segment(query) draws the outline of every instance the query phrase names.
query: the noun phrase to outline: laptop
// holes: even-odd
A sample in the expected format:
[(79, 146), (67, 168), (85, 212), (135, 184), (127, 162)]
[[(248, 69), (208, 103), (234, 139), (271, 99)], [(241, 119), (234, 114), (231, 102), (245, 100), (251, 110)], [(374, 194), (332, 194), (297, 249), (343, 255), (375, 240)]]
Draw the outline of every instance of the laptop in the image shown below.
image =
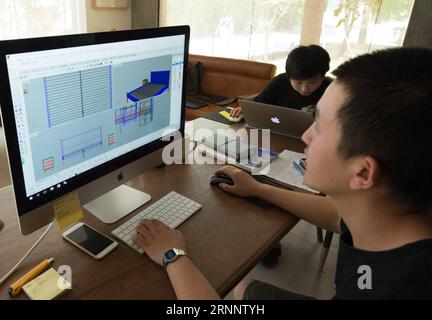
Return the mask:
[(302, 135), (314, 121), (314, 117), (308, 112), (284, 107), (267, 104), (249, 100), (245, 100), (239, 99), (238, 101), (243, 113), (243, 117), (248, 127), (263, 129), (270, 129), (271, 132), (295, 138), (300, 139)]

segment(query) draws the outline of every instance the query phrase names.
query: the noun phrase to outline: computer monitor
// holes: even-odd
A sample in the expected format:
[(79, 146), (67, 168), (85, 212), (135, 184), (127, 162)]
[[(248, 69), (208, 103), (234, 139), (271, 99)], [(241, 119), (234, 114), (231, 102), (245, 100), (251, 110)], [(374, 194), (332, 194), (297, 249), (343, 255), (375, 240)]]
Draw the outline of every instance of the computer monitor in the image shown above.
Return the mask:
[(162, 148), (169, 143), (165, 137), (175, 131), (184, 132), (184, 112), (189, 36), (190, 30), (188, 26), (178, 26), (151, 29), (96, 33), (16, 40), (0, 42), (0, 96), (1, 110), (16, 207), (22, 234), (28, 234), (53, 221), (53, 202), (72, 192), (78, 191), (81, 203), (92, 201), (85, 206), (103, 222), (112, 223), (150, 199), (146, 195), (122, 184), (147, 169), (152, 168), (162, 163)]

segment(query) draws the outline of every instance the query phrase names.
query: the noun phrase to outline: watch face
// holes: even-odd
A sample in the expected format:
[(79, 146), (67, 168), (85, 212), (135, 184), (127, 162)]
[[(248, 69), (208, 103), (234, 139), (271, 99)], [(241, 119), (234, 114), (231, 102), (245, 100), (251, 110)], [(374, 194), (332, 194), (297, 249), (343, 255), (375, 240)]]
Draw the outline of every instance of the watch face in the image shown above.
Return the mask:
[(170, 260), (174, 258), (175, 256), (176, 258), (176, 254), (174, 250), (172, 249), (168, 251), (165, 254), (165, 258), (168, 260)]

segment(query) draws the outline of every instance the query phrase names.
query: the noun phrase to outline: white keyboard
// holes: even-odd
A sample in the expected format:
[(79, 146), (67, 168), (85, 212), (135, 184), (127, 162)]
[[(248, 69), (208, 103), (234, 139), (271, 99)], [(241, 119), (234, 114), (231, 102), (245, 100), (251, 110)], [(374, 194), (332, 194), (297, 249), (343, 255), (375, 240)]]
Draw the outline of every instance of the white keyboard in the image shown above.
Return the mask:
[(198, 203), (176, 192), (172, 191), (133, 217), (111, 232), (115, 236), (135, 250), (142, 254), (144, 253), (144, 250), (138, 247), (133, 240), (133, 238), (136, 234), (136, 228), (141, 219), (156, 219), (163, 222), (172, 228), (176, 228), (193, 214), (199, 210), (202, 206)]

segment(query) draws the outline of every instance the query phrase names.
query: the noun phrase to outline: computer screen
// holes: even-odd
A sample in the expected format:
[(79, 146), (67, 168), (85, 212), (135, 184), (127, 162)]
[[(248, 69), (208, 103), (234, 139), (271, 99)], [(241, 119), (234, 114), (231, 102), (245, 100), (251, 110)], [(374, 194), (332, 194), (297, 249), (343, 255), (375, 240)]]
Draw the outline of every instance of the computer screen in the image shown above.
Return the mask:
[(182, 131), (184, 127), (185, 62), (187, 62), (188, 27), (174, 27), (153, 29), (9, 41), (0, 43), (1, 57), (1, 72), (8, 76), (2, 76), (0, 87), (3, 120), (18, 212), (21, 215), (165, 145), (161, 138), (174, 131)]

